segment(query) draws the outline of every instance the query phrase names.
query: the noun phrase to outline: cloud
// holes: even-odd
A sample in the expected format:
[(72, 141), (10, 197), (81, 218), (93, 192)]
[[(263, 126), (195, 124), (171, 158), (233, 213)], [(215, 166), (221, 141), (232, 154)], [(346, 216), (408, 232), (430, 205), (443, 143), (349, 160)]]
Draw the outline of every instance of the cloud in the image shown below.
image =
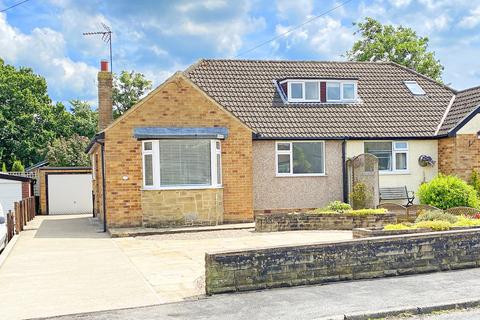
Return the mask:
[(471, 29), (475, 27), (480, 24), (480, 6), (479, 6), (470, 11), (468, 16), (466, 16), (460, 21), (459, 26), (463, 27), (464, 28)]
[(287, 20), (292, 23), (297, 22), (301, 22), (305, 20), (311, 14), (313, 9), (313, 5), (312, 0), (298, 0), (294, 1), (288, 0), (279, 0), (276, 4), (276, 13), (278, 18), (282, 20)]
[(96, 68), (90, 66), (83, 62), (74, 61), (66, 55), (65, 48), (66, 47), (65, 40), (62, 34), (49, 28), (34, 28), (30, 34), (23, 33), (9, 24), (5, 14), (0, 13), (0, 52), (6, 63), (22, 66), (32, 67), (36, 73), (40, 74), (45, 77), (49, 86), (49, 91), (54, 97), (68, 97), (68, 99), (94, 94), (94, 82), (96, 78)]
[(394, 6), (398, 8), (400, 7), (404, 7), (408, 6), (411, 2), (411, 0), (389, 0), (390, 3)]

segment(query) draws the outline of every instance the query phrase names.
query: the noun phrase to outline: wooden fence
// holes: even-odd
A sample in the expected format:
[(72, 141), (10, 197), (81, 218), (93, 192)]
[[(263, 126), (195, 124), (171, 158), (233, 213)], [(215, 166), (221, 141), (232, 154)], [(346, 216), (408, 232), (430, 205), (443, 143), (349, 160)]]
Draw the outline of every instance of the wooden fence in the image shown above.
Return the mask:
[(11, 240), (15, 234), (19, 234), (20, 232), (24, 230), (24, 226), (35, 217), (36, 207), (35, 197), (33, 196), (24, 199), (18, 202), (14, 202), (14, 211), (9, 211), (6, 216), (7, 228), (7, 242)]

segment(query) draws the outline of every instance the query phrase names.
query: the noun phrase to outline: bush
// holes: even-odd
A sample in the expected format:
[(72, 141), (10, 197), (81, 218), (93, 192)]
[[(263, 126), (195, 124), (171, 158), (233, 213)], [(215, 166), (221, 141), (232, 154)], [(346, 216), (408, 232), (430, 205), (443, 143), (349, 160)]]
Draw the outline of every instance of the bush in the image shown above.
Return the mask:
[(349, 210), (352, 210), (352, 208), (349, 204), (339, 201), (332, 201), (327, 205), (325, 209), (329, 211), (333, 211), (342, 212)]
[(472, 219), (464, 216), (459, 216), (457, 222), (453, 224), (453, 226), (458, 227), (473, 227), (480, 226), (480, 220), (476, 219)]
[(378, 208), (380, 209), (362, 209), (345, 211), (345, 214), (350, 215), (367, 215), (380, 214), (384, 214), (388, 213), (388, 210), (383, 208)]
[(469, 183), (474, 188), (477, 193), (477, 196), (480, 196), (480, 176), (477, 170), (473, 169), (471, 175)]
[(436, 211), (426, 211), (418, 215), (418, 216), (415, 221), (416, 223), (424, 221), (446, 221), (453, 224), (457, 222), (458, 220), (458, 216), (438, 210), (434, 210)]
[(373, 196), (371, 191), (367, 189), (369, 188), (368, 187), (365, 183), (359, 182), (358, 182), (354, 184), (353, 189), (350, 195), (354, 209), (359, 209), (366, 208), (368, 203), (369, 203)]
[(422, 221), (415, 224), (416, 229), (417, 228), (427, 228), (431, 229), (435, 231), (444, 231), (449, 230), (452, 226), (451, 222), (446, 221), (436, 220), (434, 221)]
[(23, 165), (21, 161), (19, 160), (14, 160), (14, 162), (13, 162), (11, 171), (14, 172), (24, 172), (24, 170), (25, 170)]
[(448, 208), (464, 206), (477, 208), (479, 205), (479, 201), (477, 197), (477, 194), (474, 188), (461, 179), (455, 176), (446, 176), (441, 174), (429, 182), (422, 184), (417, 192), (421, 203), (437, 207), (443, 209), (448, 209)]
[(403, 224), (390, 224), (385, 226), (384, 225), (384, 230), (406, 230), (415, 229), (415, 227), (414, 226), (410, 226)]

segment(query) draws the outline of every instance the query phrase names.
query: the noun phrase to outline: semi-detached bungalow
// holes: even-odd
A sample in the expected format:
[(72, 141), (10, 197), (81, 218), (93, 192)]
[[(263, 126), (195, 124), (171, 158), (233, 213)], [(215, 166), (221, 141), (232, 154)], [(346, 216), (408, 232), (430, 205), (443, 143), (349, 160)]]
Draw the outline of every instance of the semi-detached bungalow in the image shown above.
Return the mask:
[[(457, 91), (402, 66), (390, 62), (370, 63), (348, 62), (214, 60), (201, 60), (182, 72), (177, 72), (118, 119), (112, 122), (111, 75), (105, 62), (98, 75), (100, 131), (87, 149), (92, 157), (95, 212), (105, 223), (105, 227), (158, 226), (210, 224), (252, 221), (256, 213), (320, 207), (333, 200), (347, 200), (345, 159), (359, 154), (370, 153), (379, 158), (380, 187), (406, 187), (413, 191), (440, 172), (457, 175), (467, 180), (473, 169), (480, 166), (480, 142), (477, 137), (480, 127), (480, 88)], [(421, 155), (432, 157), (436, 165), (424, 167), (418, 161)]]

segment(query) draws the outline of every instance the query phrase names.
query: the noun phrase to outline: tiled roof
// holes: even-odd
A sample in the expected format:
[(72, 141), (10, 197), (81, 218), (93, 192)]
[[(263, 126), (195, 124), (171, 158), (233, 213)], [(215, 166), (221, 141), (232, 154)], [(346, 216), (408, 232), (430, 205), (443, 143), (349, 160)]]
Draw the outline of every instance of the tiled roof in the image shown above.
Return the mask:
[(480, 106), (480, 87), (475, 87), (470, 89), (464, 90), (457, 93), (455, 100), (450, 109), (438, 133), (439, 135), (446, 134), (450, 130), (454, 128), (466, 117), (473, 111)]
[[(201, 60), (183, 73), (211, 97), (264, 138), (382, 138), (433, 137), (455, 91), (413, 71), (393, 63), (383, 62), (329, 62), (307, 61), (265, 61), (243, 60)], [(281, 99), (275, 81), (289, 78), (314, 78), (323, 79), (334, 78), (339, 79), (354, 78), (358, 79), (358, 94), (360, 101), (354, 104), (326, 104), (314, 103), (300, 104), (286, 103)], [(414, 96), (406, 87), (403, 81), (416, 80), (425, 91), (427, 96)]]

